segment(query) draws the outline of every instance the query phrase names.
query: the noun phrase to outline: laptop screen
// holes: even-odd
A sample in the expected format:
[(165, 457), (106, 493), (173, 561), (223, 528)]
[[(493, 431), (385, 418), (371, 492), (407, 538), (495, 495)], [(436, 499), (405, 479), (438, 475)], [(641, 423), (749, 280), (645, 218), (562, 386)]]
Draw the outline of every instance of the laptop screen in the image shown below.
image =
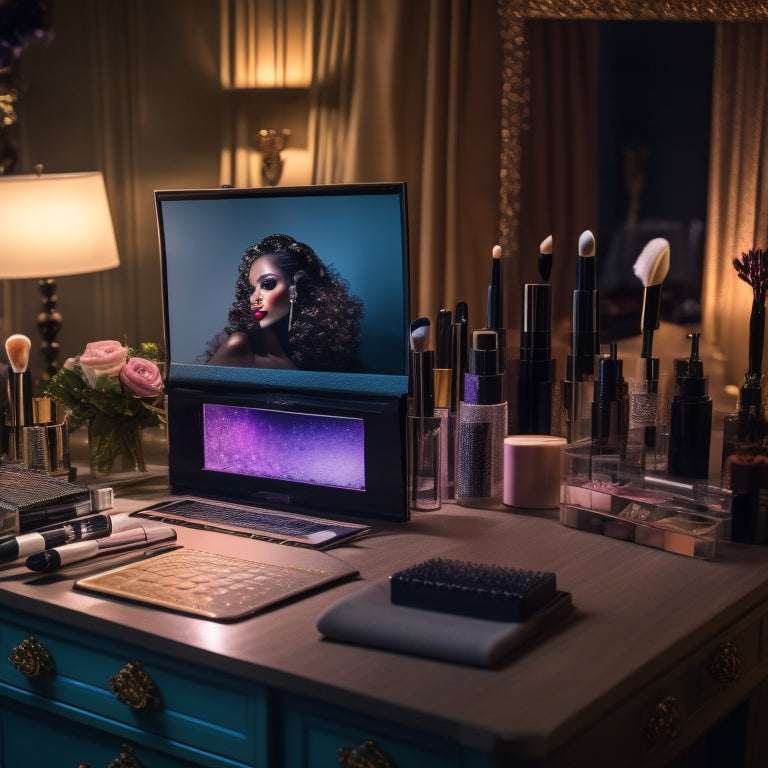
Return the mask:
[(404, 184), (366, 184), (279, 188), (159, 191), (155, 192), (162, 262), (168, 375), (169, 478), (173, 492), (258, 504), (304, 514), (338, 518), (401, 520), (408, 518), (405, 487), (405, 403), (408, 387), (408, 245), (406, 192)]
[[(282, 388), (399, 394), (407, 389), (408, 339), (408, 249), (405, 187), (401, 183), (280, 188), (161, 191), (155, 192), (163, 270), (169, 384), (204, 383), (242, 385), (263, 384)], [(269, 302), (271, 273), (286, 274), (282, 305), (257, 322), (259, 293)], [(287, 332), (287, 291), (297, 270), (294, 330)], [(242, 337), (242, 349), (234, 355), (216, 351), (234, 331)], [(295, 257), (287, 271), (271, 257), (275, 250)], [(309, 322), (310, 304), (314, 304), (315, 319)], [(297, 330), (301, 324), (308, 326), (301, 337)], [(335, 336), (337, 350), (326, 335)]]

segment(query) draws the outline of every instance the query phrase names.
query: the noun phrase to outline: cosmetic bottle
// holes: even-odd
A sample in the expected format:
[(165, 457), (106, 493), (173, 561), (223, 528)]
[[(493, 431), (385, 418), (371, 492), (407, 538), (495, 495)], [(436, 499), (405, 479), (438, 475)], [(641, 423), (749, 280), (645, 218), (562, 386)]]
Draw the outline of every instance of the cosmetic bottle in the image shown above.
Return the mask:
[(551, 356), (551, 285), (543, 283), (524, 285), (520, 345), (520, 358), (510, 361), (509, 394), (509, 433), (549, 435), (552, 430), (552, 398), (556, 372), (556, 362)]
[(641, 471), (667, 473), (667, 464), (669, 425), (669, 406), (672, 387), (672, 377), (667, 373), (660, 373), (659, 358), (641, 358), (634, 360), (635, 367), (634, 374), (628, 378), (629, 400), (629, 432), (627, 454), (627, 461), (635, 463)]
[(430, 350), (411, 352), (411, 376), (413, 391), (409, 420), (409, 472), (408, 483), (411, 508), (417, 510), (435, 510), (440, 508), (442, 502), (440, 480), (440, 417), (435, 415), (434, 400), (434, 352)]
[(712, 424), (712, 400), (708, 393), (708, 382), (704, 374), (703, 364), (699, 357), (699, 333), (690, 334), (691, 350), (689, 359), (676, 361), (676, 378), (675, 391), (670, 408), (670, 427), (668, 469), (670, 475), (692, 478), (707, 478), (709, 474), (709, 461)]
[(505, 386), (502, 362), (504, 358), (499, 346), (499, 336), (493, 328), (474, 331), (465, 376), (464, 399), (459, 405), (458, 444), (458, 462), (456, 482), (456, 499), (459, 504), (467, 506), (483, 506), (500, 504), (503, 496), (503, 471), (504, 441), (507, 431), (507, 403), (504, 396)]
[(591, 408), (591, 425), (593, 455), (615, 455), (622, 459), (626, 452), (629, 413), (628, 388), (623, 376), (623, 361), (617, 357), (617, 344), (610, 344), (608, 353), (600, 356), (598, 363), (598, 374), (594, 386), (594, 396)]

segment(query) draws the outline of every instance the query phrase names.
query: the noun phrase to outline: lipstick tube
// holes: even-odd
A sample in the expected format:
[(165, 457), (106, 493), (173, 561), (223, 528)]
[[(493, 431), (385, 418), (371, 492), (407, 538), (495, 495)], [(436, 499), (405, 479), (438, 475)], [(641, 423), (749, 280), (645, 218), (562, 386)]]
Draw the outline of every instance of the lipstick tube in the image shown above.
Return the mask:
[(464, 398), (459, 405), (458, 444), (458, 464), (456, 482), (456, 501), (462, 506), (487, 506), (501, 503), (503, 494), (503, 469), (504, 441), (507, 431), (507, 403), (504, 396), (505, 386), (503, 367), (503, 355), (499, 347), (499, 336), (493, 328), (474, 331), (465, 377)]

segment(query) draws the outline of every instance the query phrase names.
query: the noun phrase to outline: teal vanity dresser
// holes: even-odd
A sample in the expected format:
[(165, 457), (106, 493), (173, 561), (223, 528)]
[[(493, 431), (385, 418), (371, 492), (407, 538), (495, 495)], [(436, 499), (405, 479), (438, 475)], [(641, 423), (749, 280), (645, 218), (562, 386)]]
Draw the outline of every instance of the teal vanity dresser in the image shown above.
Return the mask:
[[(0, 764), (4, 768), (125, 768), (243, 768), (247, 766), (395, 766), (399, 768), (489, 768), (493, 766), (662, 766), (708, 737), (729, 751), (729, 766), (765, 766), (768, 741), (758, 725), (768, 710), (768, 551), (754, 546), (726, 546), (714, 561), (699, 561), (561, 527), (555, 513), (517, 514), (502, 510), (472, 510), (446, 505), (438, 512), (416, 514), (411, 522), (384, 530), (331, 551), (360, 571), (360, 577), (233, 624), (221, 623), (73, 590), (73, 580), (95, 568), (94, 562), (49, 575), (34, 575), (15, 565), (0, 571)], [(322, 611), (360, 588), (433, 555), (556, 572), (559, 587), (572, 593), (575, 608), (569, 620), (516, 652), (495, 669), (478, 668), (331, 641), (321, 636), (315, 624)], [(179, 528), (179, 543), (204, 548), (221, 535)], [(121, 498), (119, 508), (134, 509), (140, 502)]]

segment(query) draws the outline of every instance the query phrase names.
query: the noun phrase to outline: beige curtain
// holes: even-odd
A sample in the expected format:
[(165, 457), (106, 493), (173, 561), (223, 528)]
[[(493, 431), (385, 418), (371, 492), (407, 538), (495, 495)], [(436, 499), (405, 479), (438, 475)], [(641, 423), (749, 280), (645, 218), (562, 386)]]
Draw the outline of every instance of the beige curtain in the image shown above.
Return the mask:
[(749, 318), (752, 296), (750, 287), (736, 277), (731, 260), (751, 248), (768, 248), (768, 24), (719, 24), (716, 31), (710, 164), (710, 175), (703, 286), (703, 332), (707, 340), (716, 344), (725, 356), (725, 383), (739, 386), (743, 383), (748, 361), (747, 351)]
[[(598, 22), (547, 20), (529, 22), (527, 28), (530, 56), (531, 89), (529, 129), (524, 135), (520, 224), (520, 264), (513, 285), (539, 281), (537, 263), (540, 242), (549, 234), (553, 234), (554, 246), (552, 289), (553, 343), (558, 342), (567, 349), (570, 344), (572, 293), (575, 283), (579, 235), (588, 228), (598, 237), (598, 95)], [(509, 321), (510, 327), (519, 328), (519, 303), (512, 305), (514, 314)], [(599, 259), (601, 244), (598, 239), (597, 246)]]
[(470, 327), (483, 327), (492, 248), (498, 237), (501, 65), (499, 22), (495, 0), (332, 0), (321, 4), (324, 9), (317, 73), (326, 77), (318, 107), (316, 182), (404, 181), (408, 182), (411, 254), (411, 314), (435, 317), (441, 307), (453, 308), (458, 300), (470, 303)]

